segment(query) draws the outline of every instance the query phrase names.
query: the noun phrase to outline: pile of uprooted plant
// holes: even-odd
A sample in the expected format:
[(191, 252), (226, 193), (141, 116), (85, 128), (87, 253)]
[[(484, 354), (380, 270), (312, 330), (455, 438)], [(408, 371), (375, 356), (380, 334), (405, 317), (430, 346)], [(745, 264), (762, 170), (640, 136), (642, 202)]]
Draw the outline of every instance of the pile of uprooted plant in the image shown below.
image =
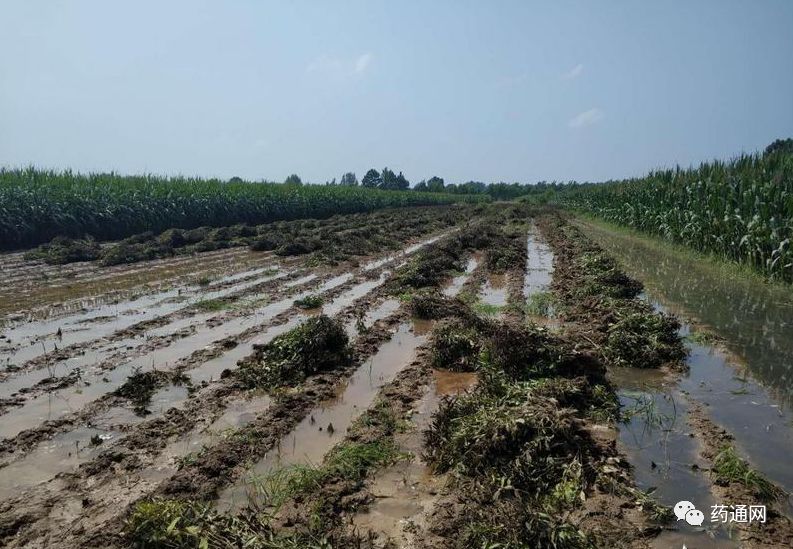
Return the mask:
[(553, 288), (560, 318), (579, 330), (580, 343), (589, 347), (609, 366), (652, 368), (667, 366), (681, 368), (686, 352), (678, 332), (681, 324), (674, 316), (654, 311), (651, 305), (638, 297), (642, 291), (642, 284), (626, 275), (617, 265), (615, 260), (556, 212), (538, 217), (538, 226), (551, 247), (555, 256)]
[(128, 237), (118, 242), (102, 246), (90, 237), (79, 239), (59, 237), (26, 253), (25, 257), (32, 260), (39, 259), (51, 264), (60, 264), (98, 260), (103, 267), (243, 246), (249, 246), (252, 251), (271, 251), (280, 256), (295, 256), (315, 253), (318, 262), (331, 263), (385, 249), (393, 249), (405, 241), (452, 225), (483, 210), (482, 206), (460, 205), (422, 208), (384, 210), (370, 213), (338, 215), (325, 219), (302, 219), (275, 222), (256, 226), (241, 224), (223, 227), (200, 227), (188, 230), (173, 228), (158, 234), (149, 231)]

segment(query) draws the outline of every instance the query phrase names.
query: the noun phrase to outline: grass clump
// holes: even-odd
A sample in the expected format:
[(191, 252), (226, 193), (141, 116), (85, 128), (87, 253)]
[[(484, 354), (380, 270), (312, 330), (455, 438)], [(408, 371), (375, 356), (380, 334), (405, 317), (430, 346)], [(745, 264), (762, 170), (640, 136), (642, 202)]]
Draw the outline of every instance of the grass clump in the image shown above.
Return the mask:
[(205, 299), (195, 303), (194, 307), (200, 311), (209, 312), (215, 312), (220, 311), (227, 307), (227, 302), (219, 299)]
[(101, 251), (99, 244), (90, 237), (83, 239), (74, 239), (60, 236), (54, 238), (50, 243), (41, 245), (37, 248), (25, 254), (24, 258), (28, 260), (42, 259), (46, 264), (60, 265), (75, 262), (83, 262), (96, 260), (100, 257)]
[(611, 365), (644, 368), (657, 368), (666, 363), (681, 361), (686, 353), (679, 335), (679, 321), (673, 316), (665, 314), (657, 314), (648, 310), (636, 310), (626, 313), (609, 327), (603, 353), (605, 360)]
[(405, 294), (405, 300), (409, 305), (409, 309), (412, 315), (417, 318), (427, 320), (437, 320), (450, 317), (467, 317), (471, 315), (468, 309), (463, 303), (455, 299), (448, 298), (434, 289), (426, 289), (409, 294)]
[(785, 492), (768, 480), (759, 472), (751, 468), (747, 462), (740, 457), (732, 446), (727, 445), (722, 448), (714, 459), (711, 471), (717, 484), (728, 485), (734, 482), (742, 485), (751, 491), (755, 497), (765, 502), (770, 502), (780, 499)]
[(321, 296), (317, 295), (313, 295), (300, 299), (294, 301), (294, 305), (299, 308), (304, 310), (315, 309), (320, 307), (324, 304), (324, 300)]
[(594, 251), (585, 251), (577, 260), (577, 268), (582, 274), (582, 279), (575, 292), (579, 298), (590, 296), (604, 296), (614, 298), (633, 299), (643, 290), (643, 284), (625, 274), (618, 266), (616, 261), (600, 249)]
[(489, 271), (493, 273), (502, 273), (507, 270), (521, 267), (525, 264), (526, 258), (526, 246), (515, 239), (514, 240), (500, 234), (487, 250), (485, 256), (485, 263)]
[(126, 382), (114, 391), (113, 395), (128, 399), (133, 405), (133, 410), (137, 415), (142, 416), (150, 414), (148, 407), (155, 392), (162, 387), (168, 384), (180, 385), (189, 384), (189, 377), (180, 372), (168, 372), (153, 370), (144, 372), (138, 366), (129, 377)]
[(277, 534), (269, 523), (269, 516), (249, 513), (239, 517), (217, 514), (209, 503), (157, 498), (137, 503), (125, 525), (125, 538), (132, 547), (143, 549), (206, 549), (218, 547), (244, 547), (248, 549), (331, 549), (323, 535), (310, 532), (297, 532), (289, 534)]
[(487, 359), (493, 368), (506, 374), (510, 379), (521, 381), (560, 374), (562, 365), (569, 360), (569, 353), (563, 345), (544, 328), (533, 326), (517, 326), (504, 323), (497, 323), (490, 328), (485, 348), (487, 355)]
[(686, 339), (696, 344), (704, 346), (710, 346), (722, 343), (724, 340), (718, 335), (712, 332), (705, 330), (697, 329), (687, 335)]
[(252, 388), (259, 387), (272, 388), (280, 386), (297, 384), (310, 375), (351, 365), (352, 353), (347, 335), (342, 324), (324, 314), (311, 318), (292, 330), (275, 338), (267, 344), (255, 347), (256, 351), (254, 360), (243, 364), (236, 372), (244, 385)]
[(453, 271), (463, 269), (462, 254), (463, 249), (458, 240), (449, 239), (430, 246), (417, 254), (415, 258), (397, 272), (392, 283), (397, 290), (419, 289), (439, 286), (442, 281)]
[(454, 371), (475, 371), (479, 354), (483, 346), (483, 341), (477, 330), (457, 318), (439, 324), (433, 329), (430, 341), (431, 364), (436, 368)]
[(488, 317), (496, 317), (502, 312), (503, 308), (502, 306), (488, 303), (482, 301), (478, 301), (473, 304), (473, 310), (479, 314)]
[(280, 508), (284, 503), (297, 495), (306, 493), (320, 488), (331, 479), (336, 478), (355, 481), (363, 479), (370, 469), (392, 464), (403, 456), (395, 442), (389, 439), (365, 443), (357, 442), (349, 442), (338, 445), (329, 452), (322, 464), (318, 466), (304, 465), (294, 465), (274, 471), (264, 476), (252, 480), (256, 491), (257, 500), (252, 503), (254, 508)]
[(439, 473), (452, 470), (463, 476), (497, 480), (499, 487), (535, 495), (549, 493), (563, 477), (564, 468), (571, 456), (581, 451), (580, 439), (583, 435), (575, 425), (571, 410), (559, 408), (553, 400), (540, 395), (541, 391), (524, 385), (508, 385), (502, 395), (479, 391), (442, 402), (425, 436), (428, 459)]
[(547, 292), (537, 292), (530, 295), (526, 301), (524, 312), (528, 315), (534, 316), (549, 317), (553, 315), (555, 299), (553, 293), (545, 291)]
[(491, 549), (593, 549), (597, 546), (588, 536), (572, 523), (557, 516), (552, 512), (542, 512), (522, 507), (518, 501), (510, 501), (488, 506), (488, 513), (478, 510), (463, 528), (460, 537), (454, 541), (454, 549), (482, 548)]

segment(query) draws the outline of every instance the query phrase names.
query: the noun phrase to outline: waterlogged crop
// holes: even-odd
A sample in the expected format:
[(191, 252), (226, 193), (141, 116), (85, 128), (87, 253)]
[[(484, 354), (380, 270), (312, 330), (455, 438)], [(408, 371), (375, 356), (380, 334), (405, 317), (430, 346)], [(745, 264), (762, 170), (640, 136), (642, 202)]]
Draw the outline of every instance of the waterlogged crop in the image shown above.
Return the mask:
[(578, 187), (559, 196), (562, 204), (592, 214), (605, 220), (660, 236), (668, 240), (686, 245), (704, 253), (712, 253), (749, 266), (771, 278), (793, 282), (793, 250), (790, 243), (793, 238), (793, 155), (781, 149), (761, 155), (743, 155), (729, 162), (716, 161), (702, 164), (697, 168), (656, 171), (642, 178)]

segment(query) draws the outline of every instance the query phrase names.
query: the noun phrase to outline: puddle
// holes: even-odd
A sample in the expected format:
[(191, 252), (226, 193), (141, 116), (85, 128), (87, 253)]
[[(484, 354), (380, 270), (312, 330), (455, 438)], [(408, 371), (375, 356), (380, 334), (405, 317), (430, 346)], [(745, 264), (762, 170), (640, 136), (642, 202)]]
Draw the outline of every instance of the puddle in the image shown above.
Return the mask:
[(60, 418), (78, 409), (121, 386), (137, 367), (146, 372), (155, 368), (167, 369), (182, 359), (214, 342), (239, 333), (291, 308), (294, 299), (307, 296), (309, 291), (286, 299), (266, 305), (243, 317), (234, 318), (218, 326), (211, 327), (205, 324), (199, 324), (192, 335), (178, 340), (167, 346), (135, 358), (109, 371), (96, 373), (84, 377), (89, 385), (67, 388), (36, 397), (28, 401), (22, 406), (8, 411), (0, 422), (0, 437), (13, 437), (23, 430), (35, 427), (44, 421)]
[(412, 254), (422, 248), (437, 241), (450, 233), (450, 231), (419, 242), (394, 253), (390, 254), (383, 258), (367, 262), (362, 266), (362, 270), (365, 272), (376, 269), (397, 258)]
[(480, 258), (474, 255), (468, 259), (464, 273), (458, 276), (453, 277), (449, 283), (442, 289), (442, 293), (447, 296), (452, 297), (458, 295), (466, 281), (479, 264)]
[(411, 458), (401, 461), (378, 472), (369, 489), (376, 500), (364, 512), (354, 515), (352, 523), (359, 531), (375, 533), (383, 538), (395, 541), (398, 547), (414, 547), (416, 526), (423, 525), (426, 513), (431, 510), (443, 487), (446, 477), (442, 475), (433, 475), (429, 467), (421, 458), (423, 447), (422, 433), (429, 426), (432, 415), (438, 408), (440, 397), (465, 391), (476, 382), (476, 374), (439, 371), (433, 371), (434, 382), (417, 406), (411, 418), (412, 427), (408, 432), (396, 434), (396, 441), (402, 451), (410, 454)]
[(745, 361), (752, 376), (770, 388), (780, 403), (789, 408), (793, 401), (793, 336), (793, 292), (788, 288), (759, 283), (755, 280), (724, 276), (718, 269), (704, 262), (680, 256), (651, 241), (608, 231), (599, 226), (586, 223), (585, 231), (624, 265), (626, 272), (644, 282), (648, 292), (665, 304), (685, 311), (725, 339), (730, 350)]
[[(788, 491), (793, 490), (793, 470), (789, 466), (789, 456), (793, 454), (793, 418), (789, 406), (791, 393), (788, 373), (793, 357), (793, 339), (787, 334), (793, 321), (792, 297), (778, 298), (773, 287), (722, 278), (712, 267), (681, 257), (643, 241), (586, 224), (587, 232), (620, 261), (627, 272), (645, 283), (644, 297), (658, 310), (693, 316), (725, 338), (729, 352), (710, 345), (687, 341), (689, 370), (671, 385), (656, 371), (612, 369), (610, 373), (618, 387), (623, 405), (635, 406), (637, 397), (645, 411), (620, 428), (620, 440), (631, 462), (636, 465), (635, 477), (640, 488), (658, 487), (655, 496), (663, 503), (671, 505), (682, 499), (694, 502), (707, 515), (712, 504), (739, 504), (745, 502), (712, 502), (706, 473), (691, 468), (692, 464), (703, 466), (698, 461), (698, 441), (690, 435), (687, 420), (688, 401), (705, 403), (707, 416), (735, 436), (734, 444), (739, 453), (770, 479)], [(720, 528), (712, 540), (685, 525), (678, 532), (665, 534), (662, 539), (674, 539), (683, 534), (697, 535), (686, 544), (690, 547), (729, 547), (728, 532)], [(692, 328), (684, 323), (680, 335), (687, 336)], [(793, 513), (789, 505), (782, 509), (789, 515)], [(671, 416), (676, 418), (672, 424), (666, 424)]]
[[(366, 313), (361, 321), (365, 328), (370, 328), (378, 321), (386, 318), (397, 311), (401, 305), (400, 301), (396, 299), (388, 299)], [(345, 328), (347, 335), (352, 339), (359, 335), (358, 320), (351, 320), (346, 323)]]
[(270, 407), (271, 401), (269, 396), (262, 394), (244, 398), (236, 399), (230, 403), (222, 415), (207, 427), (198, 429), (167, 444), (163, 450), (155, 465), (142, 470), (137, 473), (140, 478), (152, 483), (162, 481), (175, 472), (180, 461), (184, 459), (189, 460), (192, 453), (199, 460), (199, 453), (204, 448), (219, 442), (230, 433), (245, 426)]
[(411, 320), (414, 334), (421, 336), (428, 336), (432, 330), (436, 322), (432, 320), (413, 318)]
[[(735, 446), (754, 466), (787, 491), (793, 490), (793, 470), (789, 466), (789, 456), (793, 454), (793, 415), (789, 406), (791, 400), (789, 369), (793, 363), (793, 338), (789, 334), (793, 321), (793, 295), (778, 296), (774, 287), (741, 280), (724, 280), (710, 267), (650, 245), (643, 240), (606, 232), (602, 228), (587, 225), (588, 232), (622, 263), (627, 272), (646, 283), (644, 296), (658, 310), (692, 315), (724, 338), (730, 353), (720, 351), (712, 346), (688, 342), (690, 371), (681, 377), (679, 388), (695, 400), (707, 405), (706, 411), (713, 420), (735, 436)], [(680, 334), (687, 335), (692, 328), (684, 324)]]
[[(170, 314), (203, 300), (218, 299), (242, 291), (259, 284), (286, 276), (286, 272), (274, 273), (268, 270), (263, 270), (266, 274), (213, 291), (203, 289), (198, 286), (181, 287), (141, 297), (134, 300), (113, 304), (107, 304), (88, 312), (50, 320), (30, 322), (5, 331), (4, 335), (20, 347), (16, 351), (9, 353), (0, 353), (0, 363), (5, 362), (19, 366), (32, 359), (66, 346), (102, 338), (141, 322)], [(83, 325), (87, 320), (109, 317), (108, 321)], [(184, 298), (176, 301), (177, 297)]]
[(291, 288), (300, 285), (308, 283), (317, 278), (318, 274), (312, 273), (311, 274), (304, 276), (288, 282), (283, 285), (287, 288)]
[[(222, 371), (228, 368), (233, 369), (239, 360), (251, 354), (255, 344), (264, 344), (295, 327), (308, 317), (301, 313), (282, 324), (271, 327), (249, 341), (240, 343), (235, 347), (187, 372), (195, 385), (219, 378)], [(77, 456), (73, 460), (63, 459), (59, 469), (57, 456), (68, 454), (71, 433), (80, 433), (81, 427), (62, 435), (55, 436), (45, 452), (52, 460), (47, 468), (38, 467), (36, 458), (28, 462), (28, 455), (19, 462), (24, 470), (40, 468), (42, 474), (50, 477), (54, 474), (68, 469), (93, 457), (93, 453)], [(167, 459), (173, 460), (207, 444), (214, 440), (212, 432), (221, 428), (224, 421), (230, 421), (238, 413), (232, 405), (222, 417), (206, 431), (198, 432), (169, 444), (167, 448)], [(171, 386), (158, 390), (153, 396), (149, 408), (150, 414), (144, 419), (151, 419), (161, 415), (171, 407), (183, 407), (189, 396), (185, 386)], [(366, 281), (343, 293), (326, 306), (334, 314), (384, 281), (385, 275), (378, 279)], [(80, 389), (68, 404), (76, 405), (75, 399), (94, 398), (107, 391), (108, 384), (102, 388), (91, 390), (91, 386)], [(142, 420), (124, 408), (115, 407), (110, 410), (117, 415), (115, 424), (133, 423)], [(133, 364), (141, 364), (139, 359), (106, 374), (116, 387), (119, 380), (126, 381), (117, 371), (127, 372)], [(155, 480), (161, 474), (172, 469), (169, 464), (162, 464), (157, 470), (150, 473), (149, 480)], [(269, 398), (263, 397), (258, 400), (247, 401), (239, 405), (244, 409), (265, 402), (269, 405)], [(176, 342), (174, 350), (181, 356), (186, 356), (185, 348)], [(217, 341), (219, 333), (211, 330), (208, 335)], [(291, 298), (283, 301), (283, 305), (291, 305)], [(72, 409), (68, 407), (63, 409), (64, 414)], [(117, 414), (129, 413), (124, 418)], [(0, 478), (5, 475), (0, 468)], [(0, 430), (6, 427), (0, 423)]]
[(0, 482), (0, 501), (17, 495), (22, 491), (30, 487), (48, 480), (62, 471), (73, 470), (82, 463), (97, 456), (103, 449), (103, 444), (92, 445), (91, 441), (92, 437), (117, 437), (118, 434), (95, 428), (82, 427), (61, 436), (57, 436), (39, 446), (22, 460), (12, 462), (1, 469)]
[(414, 359), (416, 348), (425, 341), (425, 337), (417, 335), (411, 331), (409, 324), (402, 324), (391, 339), (383, 345), (374, 356), (356, 370), (335, 398), (323, 403), (309, 413), (307, 417), (269, 453), (260, 461), (239, 481), (224, 491), (218, 499), (217, 508), (222, 511), (241, 510), (255, 494), (254, 480), (282, 466), (297, 464), (319, 464), (329, 449), (343, 438), (352, 422), (371, 405), (380, 387), (391, 381), (401, 369)]
[[(7, 465), (0, 469), (0, 500), (15, 496), (21, 491), (49, 480), (59, 473), (74, 470), (80, 465), (96, 457), (111, 443), (123, 436), (117, 425), (122, 424), (131, 424), (143, 421), (144, 418), (136, 416), (132, 410), (127, 408), (114, 408), (95, 418), (91, 426), (82, 426), (68, 432), (56, 434), (50, 439), (37, 446), (33, 451), (17, 460), (6, 461)], [(98, 438), (92, 443), (92, 436)], [(102, 443), (96, 444), (100, 439)]]
[(252, 421), (260, 414), (268, 409), (271, 403), (271, 398), (266, 393), (245, 398), (237, 399), (229, 403), (222, 415), (209, 426), (207, 430), (221, 433), (228, 430), (242, 428)]
[(526, 268), (524, 278), (523, 293), (526, 298), (533, 294), (546, 291), (549, 287), (552, 279), (553, 265), (553, 254), (549, 247), (541, 240), (536, 230), (533, 226), (527, 237), (527, 255)]
[(478, 377), (476, 372), (454, 372), (443, 370), (433, 370), (433, 376), (435, 384), (434, 390), (439, 395), (456, 395), (464, 392), (473, 386), (477, 381)]
[(489, 274), (479, 294), (480, 305), (484, 314), (498, 316), (502, 315), (500, 309), (506, 306), (507, 302), (507, 279), (506, 275), (500, 274)]

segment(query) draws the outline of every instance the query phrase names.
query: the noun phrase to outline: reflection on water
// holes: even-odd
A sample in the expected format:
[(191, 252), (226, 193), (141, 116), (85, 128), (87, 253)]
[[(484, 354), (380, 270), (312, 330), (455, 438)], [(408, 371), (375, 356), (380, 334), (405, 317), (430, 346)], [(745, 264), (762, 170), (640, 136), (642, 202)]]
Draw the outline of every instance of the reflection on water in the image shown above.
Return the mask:
[(729, 348), (745, 360), (750, 373), (773, 390), (780, 402), (789, 407), (793, 401), (793, 297), (793, 289), (782, 288), (736, 277), (727, 278), (708, 263), (680, 256), (649, 241), (610, 232), (599, 226), (585, 223), (586, 232), (621, 262), (628, 273), (644, 282), (648, 290), (662, 298), (665, 303), (673, 303), (726, 339)]

